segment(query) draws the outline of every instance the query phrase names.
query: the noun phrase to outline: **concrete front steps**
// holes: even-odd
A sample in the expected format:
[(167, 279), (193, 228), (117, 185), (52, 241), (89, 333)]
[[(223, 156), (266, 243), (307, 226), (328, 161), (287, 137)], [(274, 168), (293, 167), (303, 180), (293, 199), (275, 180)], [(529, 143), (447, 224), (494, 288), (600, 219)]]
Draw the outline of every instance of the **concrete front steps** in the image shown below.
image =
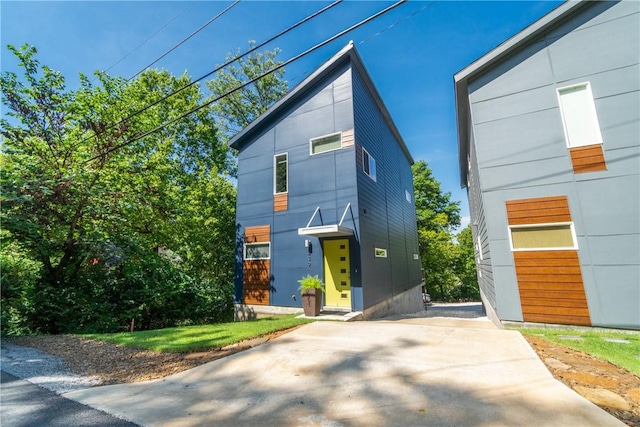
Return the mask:
[(299, 313), (301, 318), (306, 318), (318, 320), (322, 320), (345, 321), (343, 322), (362, 320), (362, 311), (352, 311), (344, 308), (327, 306), (323, 307), (319, 316), (311, 317), (306, 317), (301, 308), (291, 307), (256, 305), (252, 305), (236, 304), (234, 320), (241, 321), (269, 317), (273, 316)]

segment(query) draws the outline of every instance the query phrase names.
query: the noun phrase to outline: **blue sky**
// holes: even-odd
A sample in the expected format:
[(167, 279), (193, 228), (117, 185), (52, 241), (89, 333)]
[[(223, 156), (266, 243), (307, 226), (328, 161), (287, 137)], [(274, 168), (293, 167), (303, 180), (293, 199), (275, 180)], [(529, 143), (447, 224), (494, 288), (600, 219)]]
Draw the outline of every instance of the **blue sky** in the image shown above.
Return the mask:
[[(468, 221), (468, 207), (465, 190), (460, 190), (457, 160), (457, 143), (453, 75), (469, 64), (559, 5), (558, 1), (411, 1), (286, 67), (286, 78), (293, 86), (345, 45), (349, 40), (353, 40), (383, 100), (414, 158), (426, 160), (445, 191), (461, 202), (463, 218)], [(229, 5), (230, 1), (175, 2), (171, 1), (62, 1), (40, 2), (3, 0), (0, 5), (2, 50), (1, 55), (1, 71), (18, 71), (16, 62), (6, 49), (7, 44), (19, 46), (26, 43), (37, 46), (39, 62), (63, 73), (71, 90), (78, 86), (78, 73), (91, 75), (97, 69), (108, 70), (109, 74), (131, 77)], [(309, 1), (248, 1), (244, 0), (155, 65), (177, 74), (186, 72), (194, 78), (202, 76), (223, 62), (227, 52), (246, 48), (248, 40), (262, 41), (331, 2)], [(319, 17), (277, 40), (265, 48), (280, 47), (280, 60), (288, 59), (391, 4), (380, 1), (345, 1)]]

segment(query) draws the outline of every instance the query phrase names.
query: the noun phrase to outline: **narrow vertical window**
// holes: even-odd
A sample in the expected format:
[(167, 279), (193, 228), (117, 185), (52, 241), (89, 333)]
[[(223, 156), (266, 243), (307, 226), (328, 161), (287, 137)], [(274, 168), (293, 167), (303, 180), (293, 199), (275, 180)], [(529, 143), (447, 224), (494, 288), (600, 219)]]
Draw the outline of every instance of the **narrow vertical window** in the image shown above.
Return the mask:
[(557, 89), (559, 101), (567, 144), (569, 148), (597, 144), (602, 144), (602, 139), (593, 97), (590, 84), (588, 82)]
[(274, 156), (274, 194), (288, 193), (288, 157), (287, 152), (283, 154), (279, 154)]
[(376, 168), (375, 159), (363, 148), (362, 152), (363, 160), (363, 169), (366, 174), (376, 182)]

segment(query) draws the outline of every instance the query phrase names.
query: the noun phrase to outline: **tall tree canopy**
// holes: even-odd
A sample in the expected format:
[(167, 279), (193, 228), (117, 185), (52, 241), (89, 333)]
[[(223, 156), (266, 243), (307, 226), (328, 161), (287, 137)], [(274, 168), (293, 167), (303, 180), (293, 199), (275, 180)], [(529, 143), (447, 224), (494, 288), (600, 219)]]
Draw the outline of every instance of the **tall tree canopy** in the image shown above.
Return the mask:
[[(254, 52), (239, 60), (218, 72), (214, 79), (210, 80), (207, 85), (214, 98), (218, 98), (232, 91), (247, 82), (255, 81), (242, 89), (234, 92), (213, 104), (212, 109), (218, 119), (222, 131), (228, 136), (233, 135), (248, 125), (288, 92), (288, 85), (284, 78), (285, 69), (281, 68), (262, 78), (257, 78), (281, 65), (282, 61), (276, 59), (281, 50), (276, 48), (272, 51)], [(242, 55), (239, 49), (237, 51), (228, 53), (226, 57), (227, 62)], [(249, 41), (250, 50), (255, 46), (255, 41)]]
[[(93, 85), (86, 76), (81, 76), (81, 87), (76, 91), (66, 91), (64, 77), (37, 62), (35, 47), (25, 46), (19, 49), (9, 46), (10, 50), (18, 57), (24, 76), (4, 71), (0, 78), (0, 87), (8, 117), (1, 119), (2, 148), (1, 161), (3, 255), (18, 244), (23, 255), (41, 266), (39, 277), (35, 280), (33, 296), (41, 303), (32, 305), (33, 329), (56, 332), (72, 329), (70, 314), (83, 298), (78, 289), (100, 277), (114, 276), (111, 286), (119, 280), (123, 281), (113, 292), (113, 298), (132, 301), (127, 316), (134, 318), (149, 306), (156, 290), (151, 288), (173, 280), (178, 288), (186, 286), (175, 271), (170, 281), (165, 274), (152, 284), (145, 269), (152, 265), (167, 271), (175, 270), (176, 262), (163, 262), (152, 249), (167, 248), (185, 273), (196, 272), (211, 279), (230, 280), (233, 262), (233, 252), (235, 188), (217, 172), (224, 168), (227, 146), (218, 139), (214, 116), (203, 109), (155, 132), (151, 131), (196, 106), (205, 98), (197, 84), (130, 119), (126, 118), (169, 93), (190, 83), (188, 75), (176, 77), (165, 71), (149, 70), (130, 82), (98, 73), (99, 85)], [(102, 291), (91, 289), (84, 298), (95, 297)], [(151, 287), (147, 295), (138, 295), (144, 286)], [(187, 292), (183, 288), (173, 290), (179, 294)], [(134, 263), (140, 268), (127, 271)]]
[(477, 298), (474, 294), (461, 290), (462, 273), (467, 273), (464, 277), (466, 287), (471, 285), (469, 271), (462, 266), (469, 267), (463, 257), (467, 257), (469, 252), (467, 248), (462, 249), (461, 244), (468, 245), (467, 241), (463, 239), (456, 239), (454, 232), (460, 225), (460, 202), (451, 200), (451, 194), (443, 192), (439, 183), (433, 175), (431, 170), (425, 161), (419, 160), (412, 167), (414, 186), (417, 224), (421, 259), (427, 290), (436, 300), (446, 300), (470, 298)]

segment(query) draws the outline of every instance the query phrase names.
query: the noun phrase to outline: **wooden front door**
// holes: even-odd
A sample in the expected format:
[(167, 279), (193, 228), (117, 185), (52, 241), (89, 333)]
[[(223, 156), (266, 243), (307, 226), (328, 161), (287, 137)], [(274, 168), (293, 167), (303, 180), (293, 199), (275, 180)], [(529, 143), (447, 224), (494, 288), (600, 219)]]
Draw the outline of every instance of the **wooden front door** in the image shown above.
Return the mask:
[(325, 301), (325, 305), (330, 307), (351, 308), (350, 264), (349, 247), (349, 243), (348, 239), (341, 239), (337, 240), (327, 240), (323, 241), (324, 261)]

